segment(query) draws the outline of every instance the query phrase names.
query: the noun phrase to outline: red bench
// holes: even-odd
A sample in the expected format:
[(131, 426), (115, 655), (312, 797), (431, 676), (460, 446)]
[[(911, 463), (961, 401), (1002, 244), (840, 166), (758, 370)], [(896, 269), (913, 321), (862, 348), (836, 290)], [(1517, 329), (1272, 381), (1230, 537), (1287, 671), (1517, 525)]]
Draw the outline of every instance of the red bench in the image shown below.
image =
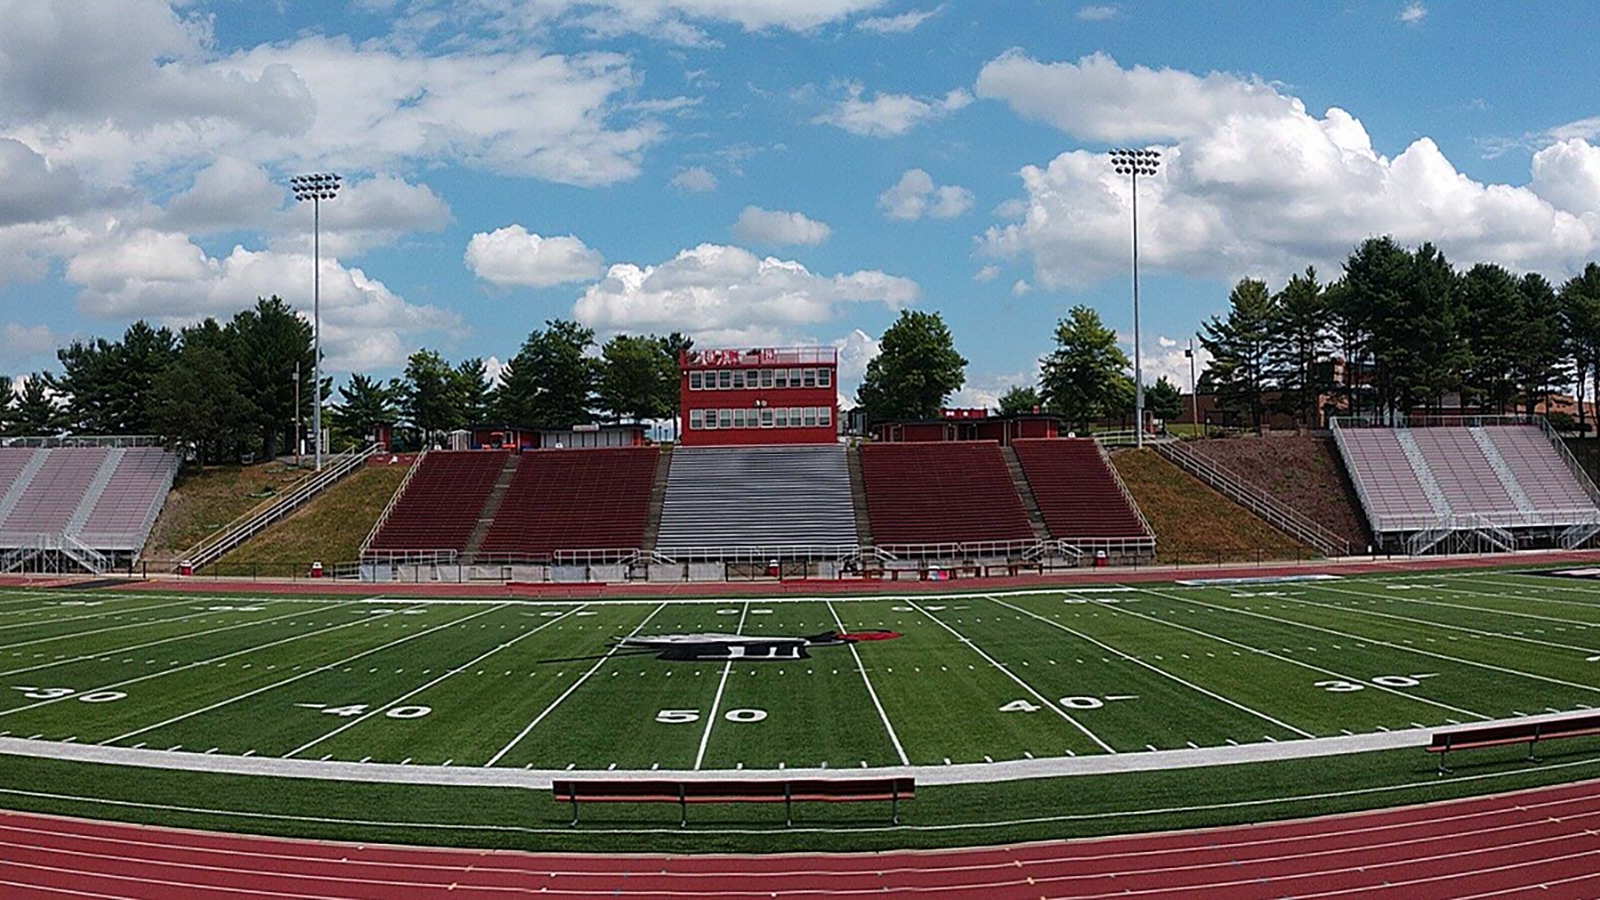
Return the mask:
[(792, 825), (793, 802), (891, 802), (893, 824), (899, 824), (898, 807), (900, 801), (915, 799), (915, 781), (909, 777), (879, 778), (720, 780), (557, 780), (552, 784), (555, 801), (570, 803), (573, 811), (572, 826), (578, 825), (579, 802), (676, 803), (680, 806), (680, 828), (687, 825), (687, 806), (692, 803), (784, 802), (787, 826)]
[(1538, 761), (1533, 751), (1539, 741), (1582, 736), (1600, 735), (1600, 712), (1588, 712), (1580, 714), (1540, 720), (1500, 722), (1462, 727), (1433, 733), (1427, 752), (1439, 754), (1439, 774), (1447, 774), (1451, 771), (1445, 764), (1445, 755), (1451, 751), (1477, 749), (1527, 743), (1529, 761)]

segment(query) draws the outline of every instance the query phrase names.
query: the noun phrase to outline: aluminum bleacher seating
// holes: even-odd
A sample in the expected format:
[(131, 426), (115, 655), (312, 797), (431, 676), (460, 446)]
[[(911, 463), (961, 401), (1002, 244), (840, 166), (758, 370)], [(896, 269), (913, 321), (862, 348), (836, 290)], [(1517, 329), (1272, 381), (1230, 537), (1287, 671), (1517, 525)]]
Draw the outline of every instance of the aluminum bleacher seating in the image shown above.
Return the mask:
[(1377, 428), (1349, 428), (1342, 431), (1346, 460), (1354, 480), (1362, 489), (1374, 530), (1381, 530), (1383, 520), (1396, 519), (1421, 523), (1436, 517), (1433, 507), (1404, 452), (1393, 429)]
[(997, 443), (988, 441), (924, 443), (877, 443), (862, 445), (860, 456), (873, 538), (882, 547), (937, 544), (969, 544), (985, 542), (1029, 542), (1035, 538), (1022, 503)]
[(424, 456), (402, 495), (370, 545), (369, 552), (404, 551), (461, 551), (465, 548), (488, 498), (510, 454), (502, 450), (474, 451), (432, 451)]
[(1491, 425), (1484, 428), (1524, 492), (1535, 508), (1549, 510), (1592, 510), (1595, 504), (1586, 490), (1552, 446), (1549, 438), (1537, 426)]
[(0, 525), (0, 535), (63, 534), (110, 451), (100, 446), (47, 449), (44, 461)]
[(125, 451), (78, 534), (80, 540), (98, 550), (138, 551), (143, 547), (155, 518), (165, 500), (179, 462), (176, 456), (159, 448), (130, 448)]
[(1454, 514), (1477, 513), (1488, 514), (1514, 512), (1519, 509), (1467, 427), (1428, 427), (1409, 430)]
[(0, 447), (0, 498), (4, 498), (35, 455), (43, 451), (32, 448), (12, 447)]
[(648, 518), (650, 497), (659, 451), (655, 446), (528, 451), (521, 455), (514, 478), (503, 499), (477, 557), (479, 561), (496, 559), (547, 560), (558, 550), (638, 550), (642, 546)]
[(1015, 439), (1011, 445), (1020, 463), (1051, 536), (1064, 540), (1139, 539), (1151, 537), (1135, 508), (1130, 503), (1093, 438), (1072, 439)]
[(848, 463), (843, 446), (829, 444), (749, 447), (681, 447), (672, 454), (656, 548), (662, 555), (714, 555), (718, 549), (755, 548), (831, 548), (854, 546), (857, 542)]

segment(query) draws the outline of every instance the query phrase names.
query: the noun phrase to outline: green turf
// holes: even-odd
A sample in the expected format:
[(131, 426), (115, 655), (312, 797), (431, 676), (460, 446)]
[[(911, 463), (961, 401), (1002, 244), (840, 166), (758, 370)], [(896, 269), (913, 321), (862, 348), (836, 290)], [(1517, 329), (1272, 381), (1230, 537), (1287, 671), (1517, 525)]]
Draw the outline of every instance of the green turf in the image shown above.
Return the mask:
[[(209, 597), (74, 591), (0, 592), (0, 732), (17, 737), (204, 753), (435, 765), (565, 769), (864, 769), (901, 764), (939, 765), (1276, 742), (1600, 707), (1600, 585), (1504, 571), (1461, 571), (1256, 585), (1155, 585), (893, 599), (534, 602)], [(185, 779), (227, 786), (217, 794), (258, 812), (318, 807), (314, 794), (350, 819), (370, 808), (409, 818), (474, 793), (460, 789), (379, 788), (112, 769), (116, 797), (169, 802)], [(1149, 808), (1187, 779), (1168, 772), (982, 786), (928, 789), (916, 806), (940, 822), (989, 821), (1000, 810), (1045, 808), (1031, 797), (1101, 791), (1100, 807)], [(812, 635), (840, 629), (889, 630), (897, 639), (812, 649), (810, 658), (769, 662), (677, 661), (612, 650), (621, 636), (735, 631), (750, 635)], [(1427, 769), (1419, 751), (1215, 772), (1205, 795), (1225, 802), (1284, 785), (1399, 783)], [(67, 785), (93, 767), (6, 758), (0, 786), (21, 784), (11, 773), (60, 767)], [(1056, 822), (996, 829), (1006, 836), (1084, 833)], [(1138, 818), (1130, 827), (1166, 827), (1216, 819), (1179, 814)], [(824, 812), (843, 826), (872, 820), (871, 810)], [(613, 813), (620, 823), (658, 820), (660, 810)], [(745, 821), (756, 813), (708, 812), (708, 821)], [(913, 831), (889, 844), (937, 842)], [(397, 797), (408, 791), (421, 798), (413, 811)], [(66, 801), (39, 801), (45, 808), (78, 809)], [(1546, 776), (1516, 772), (1506, 783)]]

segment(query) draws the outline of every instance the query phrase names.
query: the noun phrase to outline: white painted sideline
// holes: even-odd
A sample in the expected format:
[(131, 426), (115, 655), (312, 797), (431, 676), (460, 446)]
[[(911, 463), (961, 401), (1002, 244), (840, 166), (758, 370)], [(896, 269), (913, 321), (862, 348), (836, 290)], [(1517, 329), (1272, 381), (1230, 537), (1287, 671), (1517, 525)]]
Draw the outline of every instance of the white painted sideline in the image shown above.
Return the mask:
[[(915, 777), (920, 785), (977, 784), (1047, 778), (1195, 768), (1312, 758), (1427, 746), (1437, 728), (1429, 728), (1267, 743), (1116, 754), (922, 766), (893, 766), (859, 770), (810, 768), (775, 770), (546, 770), (468, 766), (450, 767), (232, 756), (8, 738), (0, 738), (0, 754), (147, 768), (226, 774), (373, 783), (549, 789), (554, 780), (591, 776), (614, 780), (721, 780), (731, 777), (758, 780)], [(1571, 713), (1498, 720), (1506, 724), (1556, 720)]]

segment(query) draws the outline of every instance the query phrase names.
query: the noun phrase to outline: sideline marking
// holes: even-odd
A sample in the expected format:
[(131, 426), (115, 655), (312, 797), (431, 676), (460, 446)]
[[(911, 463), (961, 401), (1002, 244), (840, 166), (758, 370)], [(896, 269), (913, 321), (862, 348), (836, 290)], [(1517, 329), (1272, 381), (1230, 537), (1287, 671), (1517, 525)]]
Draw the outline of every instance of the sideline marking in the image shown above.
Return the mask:
[(86, 615), (52, 618), (36, 621), (22, 622), (0, 625), (0, 630), (6, 630), (15, 628), (44, 626), (97, 618), (105, 618), (114, 614), (121, 615), (139, 613), (195, 603), (194, 598), (186, 598), (175, 602), (136, 607), (131, 609), (103, 610)]
[(497, 607), (452, 620), (360, 652), (351, 656), (254, 689), (250, 691), (168, 719), (97, 743), (104, 746), (160, 728), (164, 727), (291, 683), (345, 664), (366, 656), (495, 611)]
[[(620, 640), (612, 646), (593, 667), (588, 670), (538, 715), (515, 737), (490, 758), (484, 765), (485, 768), (492, 767), (522, 740), (542, 721), (591, 676), (612, 658), (621, 645)], [(642, 630), (646, 624), (667, 606), (669, 602), (662, 602), (626, 636), (632, 637)]]
[[(725, 664), (707, 721), (698, 747), (693, 767), (696, 771), (701, 769), (711, 732), (715, 722), (728, 677), (734, 660), (730, 657)], [(750, 611), (749, 602), (743, 604), (735, 635), (741, 634), (747, 617)]]
[[(1600, 649), (1547, 641), (1515, 634), (1510, 634), (1426, 620), (1354, 606), (1348, 607), (1287, 597), (1292, 602), (1342, 612), (1349, 612), (1398, 620), (1418, 625), (1455, 631), (1460, 631), (1481, 636), (1524, 642), (1543, 646), (1592, 654), (1600, 653)], [(1348, 595), (1381, 599), (1402, 599), (1350, 591), (1340, 591)], [(1429, 602), (1406, 599), (1403, 602), (1424, 603)], [(1466, 610), (1470, 607), (1454, 607)]]
[(943, 621), (922, 609), (914, 601), (907, 601), (911, 606), (948, 631), (964, 644), (991, 664), (994, 668), (1003, 673), (1088, 737), (1108, 753), (1114, 754), (1118, 752), (1069, 714), (1056, 703), (1046, 698), (1014, 673), (991, 657), (974, 642)]
[[(989, 598), (998, 605), (1015, 610), (1064, 631), (1181, 684), (1193, 690), (1306, 738), (1315, 738), (1315, 735), (1243, 704), (1192, 683), (1181, 677), (1154, 666), (1123, 651), (1069, 627), (1046, 618), (1026, 609), (993, 598)], [(1124, 699), (1120, 696), (1114, 697), (1107, 696), (1107, 700)]]
[[(868, 693), (885, 727), (892, 744), (902, 765), (910, 765), (907, 755), (870, 680), (857, 648), (853, 642), (849, 646)], [(848, 631), (830, 599), (826, 605), (838, 628), (842, 633)], [(864, 759), (862, 765), (866, 767)]]
[[(288, 759), (356, 725), (390, 709), (418, 694), (479, 663), (490, 656), (538, 633), (545, 628), (577, 613), (583, 607), (579, 607), (542, 623), (533, 629), (522, 634), (483, 653), (477, 657), (450, 670), (421, 686), (350, 721), (286, 754), (282, 758)], [(485, 612), (496, 612), (507, 607), (499, 606)]]

